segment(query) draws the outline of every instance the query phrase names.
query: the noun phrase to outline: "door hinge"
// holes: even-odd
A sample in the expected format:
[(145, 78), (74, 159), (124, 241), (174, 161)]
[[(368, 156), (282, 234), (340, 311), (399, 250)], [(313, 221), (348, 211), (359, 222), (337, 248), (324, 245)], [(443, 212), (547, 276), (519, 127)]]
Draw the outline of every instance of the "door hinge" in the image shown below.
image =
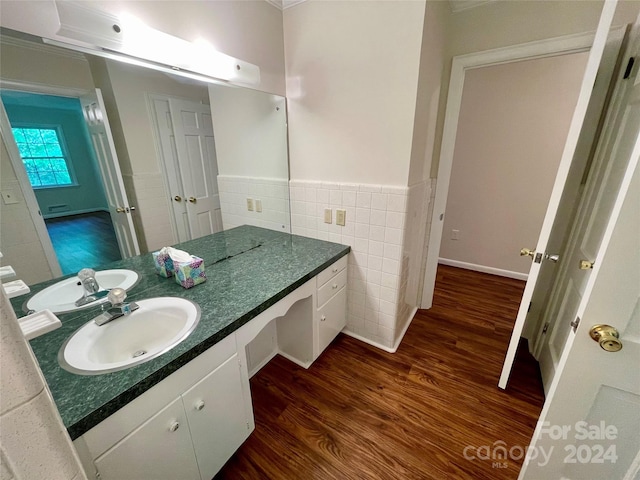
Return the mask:
[(533, 302), (530, 302), (528, 308), (527, 313), (529, 313), (531, 311), (532, 303)]
[(542, 331), (542, 334), (546, 334), (550, 325), (550, 324), (548, 321), (547, 324), (546, 322)]
[(623, 76), (623, 79), (628, 79), (631, 75), (635, 61), (634, 57), (630, 57)]
[(570, 323), (574, 333), (576, 332), (578, 327), (581, 320), (580, 317), (576, 317), (576, 319)]

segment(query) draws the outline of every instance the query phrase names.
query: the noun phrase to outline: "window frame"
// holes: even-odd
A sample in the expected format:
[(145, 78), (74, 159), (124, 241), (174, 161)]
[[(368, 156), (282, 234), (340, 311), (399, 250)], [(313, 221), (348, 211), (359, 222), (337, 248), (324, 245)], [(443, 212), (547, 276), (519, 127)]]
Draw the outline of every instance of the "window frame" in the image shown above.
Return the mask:
[[(62, 124), (28, 123), (20, 122), (11, 125), (12, 133), (17, 147), (18, 142), (13, 133), (14, 128), (24, 129), (55, 130), (62, 153), (62, 157), (64, 158), (69, 175), (71, 179), (71, 183), (62, 185), (48, 185), (34, 186), (31, 182), (27, 171), (27, 178), (33, 190), (38, 190), (55, 189), (62, 188), (79, 187), (72, 159), (67, 145)], [(25, 158), (23, 158), (19, 148), (18, 152), (26, 172)], [(36, 157), (27, 157), (27, 159), (38, 158)], [(44, 157), (47, 158), (55, 158), (53, 157)]]

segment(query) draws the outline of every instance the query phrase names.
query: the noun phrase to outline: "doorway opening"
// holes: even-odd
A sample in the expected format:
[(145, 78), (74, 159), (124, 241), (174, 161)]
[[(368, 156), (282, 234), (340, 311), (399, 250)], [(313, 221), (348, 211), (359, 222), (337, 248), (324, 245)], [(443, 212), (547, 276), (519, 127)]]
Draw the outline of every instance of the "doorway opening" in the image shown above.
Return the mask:
[(76, 98), (9, 90), (2, 90), (0, 94), (10, 124), (12, 134), (28, 178), (28, 184), (22, 186), (32, 190), (63, 275), (72, 274), (83, 268), (96, 266), (122, 259), (109, 211), (109, 207), (94, 150), (85, 121), (80, 100)]
[[(474, 269), (528, 280), (517, 316), (499, 384), (499, 388), (505, 388), (521, 335), (529, 340), (529, 351), (534, 352), (533, 344), (546, 300), (535, 296), (548, 292), (554, 281), (554, 263), (565, 242), (582, 193), (582, 182), (589, 168), (592, 148), (601, 128), (601, 118), (608, 102), (626, 28), (611, 29), (610, 35), (602, 35), (595, 41), (587, 35), (532, 43), (505, 49), (479, 53), (454, 58), (442, 147), (438, 180), (430, 238), (431, 253), (427, 261), (427, 271), (423, 293), (423, 308), (429, 308), (428, 299), (435, 280), (435, 273), (439, 260), (441, 242), (455, 243), (464, 233), (451, 225), (444, 229), (444, 209), (447, 204), (447, 198), (455, 189), (449, 190), (455, 158), (459, 151), (464, 121), (463, 102), (467, 87), (466, 80), (484, 67), (501, 69), (513, 64), (516, 68), (534, 59), (562, 59), (594, 48), (579, 77), (577, 105), (564, 126), (554, 126), (568, 133), (562, 143), (560, 152), (562, 159), (552, 173), (551, 185), (545, 201), (541, 200), (543, 210), (538, 225), (539, 237), (535, 236), (529, 240), (532, 245), (523, 244), (506, 251), (504, 247), (500, 255), (517, 257), (518, 250), (522, 249), (522, 254), (531, 255), (529, 275), (518, 272), (514, 275), (512, 268)], [(497, 175), (501, 177), (500, 184), (509, 186), (518, 182), (509, 180), (521, 176), (526, 180), (540, 168), (539, 162), (532, 161), (511, 170), (508, 163)], [(499, 242), (512, 234), (508, 221), (501, 226), (489, 225), (490, 235), (483, 239), (471, 237), (474, 253), (484, 254), (486, 242)], [(502, 214), (501, 220), (512, 218), (516, 224), (519, 214), (527, 218), (529, 205), (525, 204), (518, 209), (518, 202), (497, 194), (498, 188), (492, 188), (487, 196), (494, 196), (500, 209), (516, 205), (514, 212)], [(483, 180), (477, 178), (486, 172), (480, 171), (478, 176), (468, 169), (464, 172), (471, 181), (479, 179), (478, 183), (464, 187), (462, 193), (480, 189), (495, 179)], [(479, 145), (492, 143), (501, 138), (496, 132), (475, 137)], [(466, 268), (482, 263), (482, 257), (480, 261), (441, 262), (450, 265)], [(501, 123), (511, 112), (508, 106), (497, 113)], [(518, 157), (521, 153), (518, 142), (511, 147), (511, 156)], [(553, 105), (545, 121), (555, 122)], [(514, 123), (525, 128), (529, 119), (525, 118)], [(533, 291), (536, 281), (547, 288)], [(590, 58), (602, 55), (600, 66)], [(508, 83), (500, 94), (507, 95), (510, 87)], [(464, 204), (456, 206), (464, 212)], [(522, 330), (527, 317), (527, 329)], [(516, 200), (520, 191), (515, 191)], [(553, 257), (555, 260), (541, 261)], [(448, 207), (456, 207), (455, 202)]]

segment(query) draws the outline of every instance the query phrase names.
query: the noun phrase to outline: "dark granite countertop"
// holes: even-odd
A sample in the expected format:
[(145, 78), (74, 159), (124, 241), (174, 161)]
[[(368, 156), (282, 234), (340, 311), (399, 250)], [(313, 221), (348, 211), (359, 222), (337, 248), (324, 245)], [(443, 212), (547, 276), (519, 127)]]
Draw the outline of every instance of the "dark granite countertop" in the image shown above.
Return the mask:
[[(202, 315), (198, 326), (188, 338), (168, 352), (148, 362), (122, 371), (92, 376), (75, 375), (59, 367), (57, 358), (60, 347), (75, 331), (100, 313), (100, 306), (58, 315), (62, 323), (61, 327), (31, 341), (31, 345), (46, 379), (64, 423), (72, 439), (78, 437), (182, 366), (233, 332), (310, 279), (350, 251), (351, 247), (250, 226), (243, 226), (180, 244), (175, 246), (204, 259), (207, 282), (185, 290), (172, 279), (166, 279), (155, 274), (151, 253), (100, 266), (97, 270), (127, 268), (135, 271), (141, 276), (138, 282), (128, 293), (128, 300), (134, 301), (161, 296), (178, 296), (194, 301), (201, 307)], [(28, 297), (13, 298), (12, 303), (19, 317), (23, 315), (22, 306)], [(30, 296), (57, 282), (59, 278), (32, 286)]]

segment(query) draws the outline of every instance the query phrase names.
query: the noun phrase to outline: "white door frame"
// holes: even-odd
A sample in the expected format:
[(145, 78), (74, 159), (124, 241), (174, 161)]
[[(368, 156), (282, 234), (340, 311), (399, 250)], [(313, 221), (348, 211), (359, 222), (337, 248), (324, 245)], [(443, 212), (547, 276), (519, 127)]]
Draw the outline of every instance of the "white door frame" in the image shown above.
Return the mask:
[(451, 175), (458, 124), (462, 101), (464, 83), (467, 70), (521, 61), (589, 51), (595, 36), (595, 32), (591, 32), (548, 39), (453, 57), (443, 132), (433, 212), (431, 222), (421, 303), (420, 308), (427, 309), (432, 306), (436, 275), (443, 230), (444, 219)]

